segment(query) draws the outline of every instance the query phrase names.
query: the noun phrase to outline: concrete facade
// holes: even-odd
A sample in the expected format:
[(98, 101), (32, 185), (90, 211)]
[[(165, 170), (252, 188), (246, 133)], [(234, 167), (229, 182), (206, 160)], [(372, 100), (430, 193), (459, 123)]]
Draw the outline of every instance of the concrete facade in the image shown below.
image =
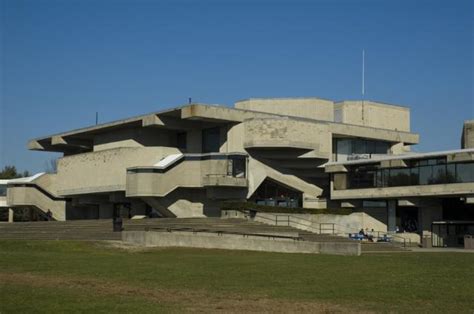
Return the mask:
[[(339, 138), (378, 141), (390, 148), (389, 154), (418, 142), (418, 135), (409, 132), (409, 112), (406, 108), (372, 102), (366, 102), (367, 110), (363, 113), (352, 110), (355, 105), (350, 102), (337, 103), (319, 98), (288, 98), (284, 99), (250, 99), (237, 102), (233, 108), (200, 104), (193, 104), (149, 114), (30, 140), (28, 146), (31, 150), (60, 152), (64, 155), (57, 160), (57, 173), (35, 177), (27, 186), (12, 182), (8, 184), (7, 203), (12, 207), (32, 206), (43, 212), (52, 211), (55, 219), (104, 218), (116, 211), (147, 215), (187, 217), (219, 215), (219, 203), (224, 200), (245, 200), (271, 202), (275, 200), (282, 206), (291, 202), (301, 207), (325, 208), (329, 201), (329, 176), (321, 165), (333, 160), (334, 153), (333, 142)], [(268, 184), (277, 186), (280, 195), (270, 195), (266, 188)], [(385, 122), (375, 120), (378, 114)], [(337, 120), (335, 114), (343, 118)]]
[[(445, 217), (464, 217), (463, 213), (449, 216), (443, 204), (458, 201), (467, 206), (474, 201), (474, 184), (465, 173), (474, 159), (473, 150), (473, 120), (465, 122), (462, 138), (462, 150), (418, 155), (410, 152), (410, 146), (419, 143), (419, 135), (411, 132), (409, 108), (372, 101), (334, 101), (315, 98), (259, 98), (237, 101), (234, 108), (196, 103), (148, 114), (34, 139), (27, 144), (30, 150), (61, 152), (63, 156), (57, 160), (57, 173), (34, 176), (27, 182), (9, 181), (4, 205), (12, 208), (31, 207), (44, 213), (50, 211), (56, 220), (75, 219), (106, 218), (116, 215), (144, 215), (156, 217), (185, 217), (220, 216), (220, 202), (227, 200), (249, 201), (268, 205), (311, 208), (350, 207), (356, 213), (364, 213), (374, 219), (373, 228), (377, 231), (395, 231), (403, 215), (415, 221), (419, 235), (427, 234), (431, 221)], [(424, 160), (442, 160), (445, 169), (459, 169), (453, 174), (445, 172), (447, 182), (420, 184), (353, 187), (355, 169), (373, 168), (378, 177), (370, 177), (369, 181), (383, 180), (385, 173), (400, 173), (397, 180), (404, 179), (405, 172)], [(459, 176), (459, 181), (452, 181), (449, 175)], [(438, 171), (439, 166), (428, 164), (434, 171)], [(365, 184), (364, 178), (358, 177), (357, 182)]]

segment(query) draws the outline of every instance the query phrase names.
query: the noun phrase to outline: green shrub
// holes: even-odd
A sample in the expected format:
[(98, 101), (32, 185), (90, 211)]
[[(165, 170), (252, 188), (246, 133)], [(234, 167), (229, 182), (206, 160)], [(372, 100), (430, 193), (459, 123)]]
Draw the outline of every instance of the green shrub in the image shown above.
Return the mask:
[(307, 214), (330, 214), (347, 215), (353, 212), (351, 209), (340, 208), (336, 209), (330, 209), (332, 208), (324, 209), (302, 208), (301, 207), (293, 208), (274, 206), (262, 205), (258, 205), (254, 203), (250, 202), (233, 202), (229, 201), (221, 203), (221, 210), (233, 210), (246, 211), (251, 210), (259, 212), (268, 213), (280, 213)]

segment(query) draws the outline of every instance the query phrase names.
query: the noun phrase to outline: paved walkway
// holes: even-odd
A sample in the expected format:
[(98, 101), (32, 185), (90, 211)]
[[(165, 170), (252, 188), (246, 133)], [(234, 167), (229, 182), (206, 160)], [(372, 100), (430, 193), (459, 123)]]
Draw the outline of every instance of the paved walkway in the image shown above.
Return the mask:
[(410, 248), (409, 250), (413, 252), (427, 252), (446, 253), (454, 253), (452, 252), (461, 253), (474, 253), (474, 250), (470, 250), (461, 248)]

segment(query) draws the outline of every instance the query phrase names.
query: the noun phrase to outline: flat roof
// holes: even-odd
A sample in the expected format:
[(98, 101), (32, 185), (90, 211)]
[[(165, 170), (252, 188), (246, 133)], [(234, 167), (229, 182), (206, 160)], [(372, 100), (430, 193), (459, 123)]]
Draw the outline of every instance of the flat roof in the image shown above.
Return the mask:
[(373, 100), (367, 99), (363, 100), (359, 100), (355, 99), (356, 100), (346, 100), (336, 101), (334, 105), (346, 103), (365, 102), (383, 106), (392, 107), (397, 107), (401, 109), (408, 110), (410, 110), (410, 107), (404, 105), (394, 104), (384, 102)]
[(248, 101), (252, 101), (265, 100), (263, 101), (270, 100), (320, 100), (332, 102), (334, 103), (335, 101), (330, 99), (318, 97), (311, 96), (309, 97), (253, 97), (239, 100), (234, 103), (236, 103)]
[[(255, 110), (244, 109), (229, 107), (223, 105), (209, 104), (193, 103), (158, 111), (152, 112), (132, 117), (99, 124), (67, 131), (39, 137), (31, 139), (30, 142), (35, 141), (43, 141), (54, 136), (60, 136), (62, 137), (104, 130), (109, 128), (113, 128), (123, 126), (123, 125), (137, 123), (149, 115), (170, 115), (190, 106), (203, 106), (215, 108), (220, 108), (237, 112), (250, 112), (267, 116), (268, 118), (277, 117), (293, 119), (303, 121), (326, 123), (345, 125), (351, 125), (353, 124), (307, 118), (291, 116), (268, 112), (263, 112)], [(411, 132), (390, 130), (366, 126), (354, 125), (354, 126), (367, 128), (384, 130), (393, 132), (397, 132), (401, 134), (417, 134)], [(233, 121), (230, 118), (229, 121)]]

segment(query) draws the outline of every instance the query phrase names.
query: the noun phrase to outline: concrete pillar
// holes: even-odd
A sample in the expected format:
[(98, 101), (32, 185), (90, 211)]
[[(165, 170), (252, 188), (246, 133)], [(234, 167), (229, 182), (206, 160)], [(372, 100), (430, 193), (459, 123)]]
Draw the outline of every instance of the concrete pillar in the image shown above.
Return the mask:
[(8, 211), (8, 221), (9, 223), (13, 223), (14, 221), (14, 212), (12, 208), (9, 208)]
[(441, 205), (433, 205), (429, 206), (419, 207), (420, 215), (420, 226), (422, 236), (431, 236), (431, 225), (433, 221), (438, 221), (442, 220), (442, 218), (443, 210)]
[(395, 232), (396, 230), (396, 211), (397, 201), (395, 200), (388, 200), (387, 203), (387, 221), (388, 223), (387, 228), (389, 232), (391, 231)]

